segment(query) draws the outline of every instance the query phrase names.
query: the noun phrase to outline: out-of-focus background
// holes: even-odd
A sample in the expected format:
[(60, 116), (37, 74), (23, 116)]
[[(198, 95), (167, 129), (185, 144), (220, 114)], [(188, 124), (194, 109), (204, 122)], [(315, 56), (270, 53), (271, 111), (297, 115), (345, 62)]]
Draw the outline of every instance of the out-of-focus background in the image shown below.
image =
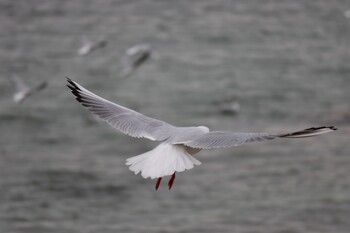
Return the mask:
[[(78, 0), (52, 1), (0, 0), (0, 232), (23, 233), (162, 232), (242, 232), (319, 233), (350, 232), (350, 151), (349, 147), (350, 119), (350, 20), (344, 13), (350, 9), (350, 2), (345, 0), (295, 0), (211, 1), (108, 0), (88, 1)], [(152, 149), (156, 144), (147, 140), (134, 139), (121, 134), (104, 123), (97, 122), (76, 102), (66, 86), (66, 75), (101, 96), (150, 116), (178, 126), (207, 125), (210, 129), (249, 132), (286, 132), (313, 126), (334, 125), (341, 130), (314, 138), (294, 140), (279, 140), (251, 144), (229, 149), (204, 151), (195, 156), (204, 163), (192, 170), (178, 174), (173, 189), (169, 192), (165, 181), (156, 193), (153, 180), (146, 180), (131, 173), (125, 165), (125, 159)], [(138, 43), (149, 43), (160, 58), (149, 61), (127, 78), (120, 77), (121, 65), (126, 49)], [(9, 79), (14, 74), (31, 86), (45, 80), (49, 82), (48, 87), (19, 104), (12, 101), (13, 88)], [(77, 55), (83, 35), (94, 41), (106, 38), (108, 45), (85, 56)], [(240, 110), (234, 114), (223, 113), (221, 105), (232, 102), (240, 104)]]

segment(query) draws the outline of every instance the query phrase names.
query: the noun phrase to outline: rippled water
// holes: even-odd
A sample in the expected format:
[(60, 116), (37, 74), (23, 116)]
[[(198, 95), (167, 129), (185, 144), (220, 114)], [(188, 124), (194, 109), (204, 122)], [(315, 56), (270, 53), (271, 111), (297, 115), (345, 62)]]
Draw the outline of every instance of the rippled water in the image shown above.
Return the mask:
[[(0, 70), (1, 74), (0, 85), (0, 232), (83, 232), (270, 232), (292, 233), (313, 232), (350, 232), (350, 151), (349, 147), (350, 99), (350, 21), (343, 14), (350, 6), (348, 1), (282, 1), (278, 0), (260, 1), (159, 1), (155, 0), (135, 1), (43, 1), (21, 1), (1, 0), (0, 5)], [(336, 125), (341, 129), (333, 134), (302, 140), (278, 140), (222, 150), (203, 151), (196, 156), (204, 164), (189, 171), (178, 174), (173, 189), (169, 192), (164, 181), (158, 191), (154, 192), (154, 180), (146, 180), (132, 174), (124, 164), (126, 158), (149, 150), (157, 144), (122, 135), (103, 123), (95, 122), (88, 112), (79, 105), (65, 86), (66, 75), (99, 95), (123, 105), (178, 126), (206, 125), (212, 129), (248, 132), (285, 132), (320, 125)], [(159, 60), (151, 61), (127, 79), (121, 80), (118, 75), (122, 55), (126, 48), (141, 42), (150, 43), (160, 56)], [(32, 85), (42, 80), (49, 80), (49, 87), (20, 105), (12, 103), (12, 89), (7, 77), (16, 74)], [(85, 57), (76, 56), (82, 34), (94, 40), (106, 36), (109, 44), (105, 47)], [(222, 114), (217, 106), (226, 101), (239, 101), (242, 110), (236, 115)]]

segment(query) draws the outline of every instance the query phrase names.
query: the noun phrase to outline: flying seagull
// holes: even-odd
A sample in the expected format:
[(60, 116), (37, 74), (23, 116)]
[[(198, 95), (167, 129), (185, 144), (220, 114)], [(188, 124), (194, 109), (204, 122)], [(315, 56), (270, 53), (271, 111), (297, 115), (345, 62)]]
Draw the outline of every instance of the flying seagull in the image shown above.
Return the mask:
[(83, 56), (88, 54), (98, 49), (98, 48), (102, 48), (106, 46), (107, 44), (107, 40), (105, 39), (101, 39), (95, 42), (90, 41), (86, 36), (83, 36), (81, 40), (82, 41), (82, 45), (79, 49), (78, 51), (78, 55)]
[(116, 129), (127, 135), (138, 138), (146, 138), (155, 141), (162, 142), (151, 151), (126, 159), (126, 165), (136, 174), (141, 173), (143, 178), (157, 179), (155, 187), (157, 191), (163, 176), (171, 176), (168, 185), (170, 190), (175, 179), (175, 173), (191, 169), (195, 166), (202, 163), (192, 156), (203, 149), (224, 148), (241, 145), (248, 142), (271, 140), (278, 138), (299, 138), (310, 137), (334, 131), (337, 128), (330, 126), (314, 127), (290, 133), (282, 134), (258, 133), (240, 133), (225, 131), (210, 131), (206, 126), (188, 127), (177, 127), (160, 120), (148, 117), (137, 112), (102, 98), (86, 89), (82, 86), (68, 78), (68, 86), (76, 97), (76, 100), (89, 110), (96, 116), (103, 120)]
[(122, 69), (120, 73), (121, 77), (126, 77), (130, 75), (138, 68), (148, 60), (153, 57), (157, 58), (157, 54), (154, 52), (149, 44), (139, 44), (134, 46), (127, 49), (125, 56), (122, 62)]
[(15, 92), (13, 95), (13, 99), (16, 103), (20, 103), (33, 94), (42, 90), (45, 88), (46, 88), (48, 83), (45, 81), (44, 81), (32, 88), (25, 84), (23, 80), (16, 76), (12, 76), (11, 78), (11, 82), (12, 82), (15, 88)]

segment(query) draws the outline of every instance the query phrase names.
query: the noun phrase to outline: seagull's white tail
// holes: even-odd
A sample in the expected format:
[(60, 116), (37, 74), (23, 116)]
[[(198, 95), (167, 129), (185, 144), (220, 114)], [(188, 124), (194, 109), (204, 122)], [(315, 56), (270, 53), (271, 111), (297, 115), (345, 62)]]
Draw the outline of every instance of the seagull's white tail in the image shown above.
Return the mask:
[(186, 151), (186, 147), (182, 145), (174, 145), (167, 143), (162, 143), (152, 150), (137, 156), (132, 157), (127, 159), (126, 165), (128, 165), (130, 170), (137, 174), (140, 172), (143, 177), (146, 178), (150, 177), (152, 179), (170, 175), (174, 174), (174, 172), (181, 172), (187, 169), (192, 169), (195, 165), (199, 165), (202, 163), (196, 159), (190, 154)]

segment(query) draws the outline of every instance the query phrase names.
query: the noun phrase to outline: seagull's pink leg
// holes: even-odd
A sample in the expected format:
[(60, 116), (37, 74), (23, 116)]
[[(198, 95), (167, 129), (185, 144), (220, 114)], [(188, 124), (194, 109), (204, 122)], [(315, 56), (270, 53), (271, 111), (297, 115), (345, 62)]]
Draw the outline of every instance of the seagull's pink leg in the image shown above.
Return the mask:
[(170, 179), (168, 183), (169, 191), (171, 189), (175, 179), (175, 172), (174, 172)]
[(158, 189), (162, 179), (162, 177), (159, 177), (156, 183), (155, 188), (157, 191)]

